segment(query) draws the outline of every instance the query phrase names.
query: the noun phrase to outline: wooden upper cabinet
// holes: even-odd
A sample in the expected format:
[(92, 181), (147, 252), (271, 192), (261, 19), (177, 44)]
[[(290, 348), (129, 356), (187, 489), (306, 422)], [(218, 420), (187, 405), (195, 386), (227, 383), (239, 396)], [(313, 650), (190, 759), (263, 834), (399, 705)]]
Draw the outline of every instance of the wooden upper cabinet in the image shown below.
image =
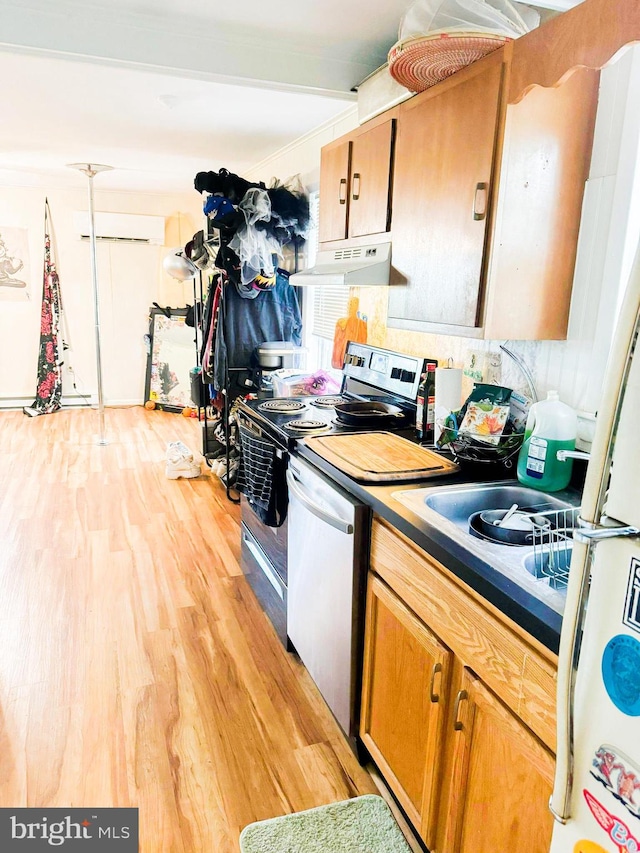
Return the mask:
[(391, 162), (393, 135), (393, 121), (388, 121), (355, 138), (352, 144), (351, 179), (349, 215), (349, 237), (365, 236), (387, 231), (389, 227), (390, 213), (390, 200)]
[[(640, 40), (640, 3), (635, 0), (587, 0), (417, 96), (322, 149), (319, 241), (359, 240), (388, 231), (391, 210), (392, 273), (387, 322), (390, 327), (499, 339), (566, 339), (585, 184), (589, 175), (599, 84), (599, 70), (626, 45)], [(394, 121), (398, 120), (394, 147)]]
[(350, 173), (351, 141), (347, 140), (339, 144), (323, 148), (321, 153), (320, 194), (319, 242), (342, 240), (346, 238), (348, 221), (347, 214), (347, 203), (349, 191)]
[(374, 119), (371, 126), (365, 125), (348, 136), (326, 146), (321, 151), (319, 238), (320, 243), (344, 240), (348, 237), (363, 237), (388, 231), (390, 222), (392, 166), (395, 120), (392, 116), (382, 121)]
[(494, 235), (492, 242), (484, 333), (487, 338), (566, 339), (585, 185), (589, 175), (599, 84), (599, 71), (579, 68), (558, 86), (551, 88), (534, 87), (517, 103), (507, 105)]
[(635, 0), (587, 0), (511, 43), (505, 50), (509, 67), (505, 98), (504, 133), (494, 232), (492, 236), (484, 330), (485, 338), (566, 339), (585, 184), (589, 174), (599, 87), (599, 72), (624, 46), (640, 40), (640, 4)]
[(375, 576), (369, 575), (361, 720), (361, 738), (428, 847), (432, 848), (435, 836), (435, 820), (440, 782), (439, 772), (442, 730), (444, 723), (452, 654), (410, 610)]
[(482, 295), (484, 246), (490, 206), (493, 166), (503, 72), (501, 52), (467, 69), (462, 80), (453, 78), (401, 105), (395, 154), (392, 259), (395, 281), (389, 292), (389, 324), (419, 330), (425, 323), (474, 328), (478, 323)]
[(553, 784), (554, 757), (520, 721), (469, 670), (465, 669), (454, 697), (452, 714), (448, 721), (449, 751), (447, 765), (449, 773), (445, 786), (447, 807), (441, 810), (444, 841), (435, 848), (444, 853), (493, 853), (515, 850), (531, 853), (548, 853), (554, 821), (547, 807)]
[(624, 46), (640, 41), (640, 4), (635, 0), (585, 0), (574, 8), (545, 22), (545, 24), (512, 43), (513, 59), (508, 91), (508, 104), (517, 103), (534, 84), (547, 88), (556, 87), (569, 71), (579, 68), (602, 69)]

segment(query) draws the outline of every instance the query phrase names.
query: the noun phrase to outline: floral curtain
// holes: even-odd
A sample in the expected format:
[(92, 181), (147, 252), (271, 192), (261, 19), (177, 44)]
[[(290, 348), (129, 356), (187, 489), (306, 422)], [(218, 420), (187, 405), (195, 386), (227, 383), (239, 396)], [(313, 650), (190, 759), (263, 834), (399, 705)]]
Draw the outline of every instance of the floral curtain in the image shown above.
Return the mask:
[(53, 413), (61, 407), (62, 385), (62, 364), (59, 337), (62, 307), (60, 284), (52, 251), (50, 233), (50, 213), (48, 201), (45, 201), (44, 259), (43, 282), (43, 291), (41, 311), (40, 336), (36, 397), (33, 404), (26, 413), (32, 415)]

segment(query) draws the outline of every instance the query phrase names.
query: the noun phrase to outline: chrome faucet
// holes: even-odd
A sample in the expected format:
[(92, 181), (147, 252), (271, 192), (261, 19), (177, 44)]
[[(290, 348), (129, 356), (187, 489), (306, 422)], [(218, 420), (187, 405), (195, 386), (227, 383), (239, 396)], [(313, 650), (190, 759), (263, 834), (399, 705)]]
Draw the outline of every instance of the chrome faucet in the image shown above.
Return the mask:
[(577, 459), (586, 460), (590, 460), (590, 453), (580, 451), (570, 450), (558, 450), (556, 454), (557, 460), (563, 462), (570, 458)]

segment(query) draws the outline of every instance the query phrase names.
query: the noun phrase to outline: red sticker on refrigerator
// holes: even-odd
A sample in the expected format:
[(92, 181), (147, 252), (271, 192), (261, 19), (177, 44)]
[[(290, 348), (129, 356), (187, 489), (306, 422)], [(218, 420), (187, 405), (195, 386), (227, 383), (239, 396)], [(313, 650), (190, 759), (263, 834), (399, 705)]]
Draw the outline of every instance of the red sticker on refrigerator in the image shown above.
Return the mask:
[(633, 816), (640, 819), (640, 770), (621, 752), (615, 747), (603, 743), (597, 751), (593, 760), (591, 773), (599, 781), (618, 799)]
[(597, 822), (608, 835), (611, 841), (618, 847), (619, 853), (640, 853), (640, 843), (637, 839), (631, 832), (625, 823), (607, 810), (587, 789), (583, 789), (583, 794), (588, 805)]

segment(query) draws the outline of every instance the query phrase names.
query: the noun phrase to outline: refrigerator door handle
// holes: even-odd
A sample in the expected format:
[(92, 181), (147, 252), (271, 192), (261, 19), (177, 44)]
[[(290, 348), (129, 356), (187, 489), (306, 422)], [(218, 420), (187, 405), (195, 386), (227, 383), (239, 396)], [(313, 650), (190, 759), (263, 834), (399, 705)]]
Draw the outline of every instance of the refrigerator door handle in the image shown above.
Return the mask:
[(557, 727), (556, 766), (553, 791), (549, 803), (549, 808), (556, 822), (565, 825), (571, 817), (571, 804), (573, 788), (574, 762), (574, 709), (575, 685), (581, 637), (585, 614), (593, 551), (592, 542), (578, 540), (574, 545), (566, 598), (558, 662), (557, 699)]
[(637, 527), (627, 526), (612, 527), (594, 524), (578, 518), (579, 527), (574, 532), (574, 545), (565, 606), (558, 663), (557, 702), (557, 733), (556, 768), (553, 791), (549, 803), (549, 808), (556, 822), (565, 825), (571, 818), (571, 807), (573, 788), (574, 762), (574, 712), (575, 686), (580, 650), (580, 641), (584, 622), (594, 548), (599, 541), (612, 538), (638, 536), (640, 532)]
[(290, 491), (305, 508), (319, 519), (347, 535), (352, 535), (354, 531), (353, 525), (327, 512), (322, 508), (313, 502), (303, 491), (300, 487), (300, 483), (293, 475), (290, 469), (286, 473), (287, 483)]
[(574, 541), (583, 542), (596, 544), (599, 541), (607, 539), (617, 538), (632, 537), (640, 535), (640, 529), (633, 526), (614, 526), (592, 525), (578, 518), (578, 522), (579, 528), (574, 531)]

